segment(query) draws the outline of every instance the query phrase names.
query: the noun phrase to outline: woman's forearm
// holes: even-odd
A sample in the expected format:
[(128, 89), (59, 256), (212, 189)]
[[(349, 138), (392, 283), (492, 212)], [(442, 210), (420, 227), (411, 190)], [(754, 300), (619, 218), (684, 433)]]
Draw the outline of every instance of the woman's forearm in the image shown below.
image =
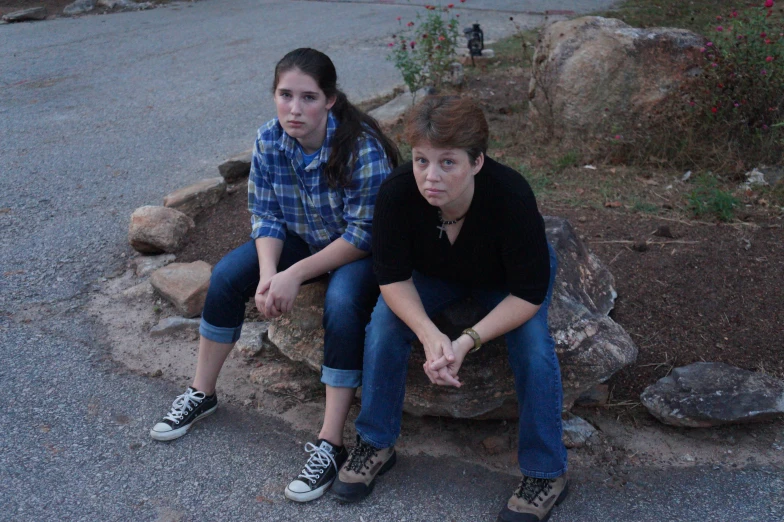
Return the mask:
[(513, 295), (509, 295), (472, 328), (478, 333), (483, 343), (505, 334), (530, 320), (538, 311), (541, 305), (535, 305)]
[(268, 277), (276, 273), (278, 263), (280, 259), (283, 247), (283, 241), (279, 239), (270, 237), (260, 237), (255, 240), (255, 245), (257, 252), (259, 263), (259, 272), (262, 276), (266, 273)]
[(384, 300), (391, 310), (416, 334), (419, 339), (423, 343), (426, 336), (438, 330), (432, 320), (428, 317), (412, 279), (385, 285), (380, 287)]
[(297, 262), (288, 269), (301, 283), (308, 280), (322, 275), (341, 266), (363, 258), (369, 255), (369, 253), (359, 249), (343, 239), (339, 238), (320, 251)]

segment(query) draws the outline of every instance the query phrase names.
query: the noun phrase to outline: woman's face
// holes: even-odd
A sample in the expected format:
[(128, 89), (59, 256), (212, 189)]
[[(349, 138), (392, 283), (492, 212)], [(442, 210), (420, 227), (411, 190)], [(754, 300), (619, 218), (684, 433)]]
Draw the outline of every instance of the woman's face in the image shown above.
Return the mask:
[(297, 69), (292, 69), (281, 74), (274, 95), (278, 119), (285, 132), (300, 143), (307, 153), (313, 153), (320, 148), (326, 135), (326, 125), (328, 112), (335, 102), (335, 97), (328, 99), (313, 78)]
[(447, 149), (431, 147), (429, 143), (423, 143), (412, 148), (413, 164), (413, 169), (420, 194), (432, 205), (443, 209), (452, 207), (456, 208), (467, 207), (473, 197), (474, 177), (482, 168), (484, 156), (480, 155), (477, 159), (476, 164), (471, 164), (471, 158), (465, 150), (454, 148)]

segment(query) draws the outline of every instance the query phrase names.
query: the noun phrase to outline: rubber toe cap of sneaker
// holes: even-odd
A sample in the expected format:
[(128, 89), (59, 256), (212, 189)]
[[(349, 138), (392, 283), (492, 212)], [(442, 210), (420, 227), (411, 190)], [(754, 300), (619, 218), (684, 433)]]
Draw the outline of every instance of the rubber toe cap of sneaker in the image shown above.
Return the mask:
[(288, 486), (289, 490), (294, 493), (308, 493), (311, 489), (309, 485), (300, 480), (293, 480)]
[(152, 431), (158, 433), (164, 433), (172, 431), (172, 427), (165, 423), (161, 422), (152, 427)]

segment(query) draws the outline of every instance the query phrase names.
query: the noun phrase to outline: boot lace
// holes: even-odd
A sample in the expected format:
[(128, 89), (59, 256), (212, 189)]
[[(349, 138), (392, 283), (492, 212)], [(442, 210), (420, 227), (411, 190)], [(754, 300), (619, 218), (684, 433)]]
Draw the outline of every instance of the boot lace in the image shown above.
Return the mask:
[(376, 455), (377, 451), (375, 448), (361, 440), (359, 440), (357, 445), (352, 449), (348, 458), (347, 469), (361, 474), (365, 476), (365, 472), (361, 470), (367, 463), (369, 459)]
[(543, 479), (524, 476), (515, 492), (516, 497), (524, 499), (528, 503), (537, 507), (540, 505), (534, 501), (543, 502), (545, 497), (553, 487), (554, 479)]
[(304, 468), (298, 477), (309, 481), (313, 486), (330, 465), (334, 466), (337, 472), (337, 466), (332, 454), (326, 449), (308, 442), (305, 446), (305, 451), (311, 454)]
[(202, 392), (189, 388), (187, 391), (179, 396), (173, 401), (171, 409), (164, 419), (172, 421), (176, 424), (196, 406), (202, 402), (206, 395)]

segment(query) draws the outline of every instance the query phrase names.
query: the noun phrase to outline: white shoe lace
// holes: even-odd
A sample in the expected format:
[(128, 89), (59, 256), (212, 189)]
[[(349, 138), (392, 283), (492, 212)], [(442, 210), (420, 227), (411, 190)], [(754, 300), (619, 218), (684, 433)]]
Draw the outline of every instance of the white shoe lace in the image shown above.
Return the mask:
[(305, 451), (311, 454), (309, 459), (304, 468), (298, 477), (306, 479), (313, 485), (318, 480), (325, 469), (332, 465), (337, 472), (337, 466), (333, 456), (329, 451), (321, 447), (308, 442), (305, 446)]
[(180, 420), (196, 406), (202, 402), (206, 396), (203, 392), (196, 391), (190, 387), (186, 392), (179, 396), (173, 401), (171, 410), (164, 418), (165, 420), (169, 420), (179, 425)]

